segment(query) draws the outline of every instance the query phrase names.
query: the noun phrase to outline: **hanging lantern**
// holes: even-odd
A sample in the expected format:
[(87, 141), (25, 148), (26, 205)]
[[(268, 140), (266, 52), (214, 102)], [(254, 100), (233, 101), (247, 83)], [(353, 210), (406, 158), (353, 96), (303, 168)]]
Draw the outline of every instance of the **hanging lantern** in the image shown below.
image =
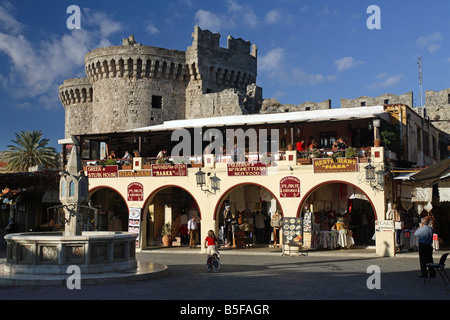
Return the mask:
[(211, 189), (215, 192), (220, 189), (220, 178), (217, 177), (215, 173), (213, 177), (210, 177), (211, 183)]
[(196, 180), (198, 188), (199, 187), (203, 187), (201, 186), (205, 185), (205, 173), (201, 171), (201, 168), (199, 168), (199, 171), (195, 174), (196, 176)]
[(368, 182), (374, 181), (376, 177), (375, 176), (375, 167), (371, 165), (370, 160), (369, 158), (369, 164), (364, 168), (366, 172), (366, 181), (370, 181)]

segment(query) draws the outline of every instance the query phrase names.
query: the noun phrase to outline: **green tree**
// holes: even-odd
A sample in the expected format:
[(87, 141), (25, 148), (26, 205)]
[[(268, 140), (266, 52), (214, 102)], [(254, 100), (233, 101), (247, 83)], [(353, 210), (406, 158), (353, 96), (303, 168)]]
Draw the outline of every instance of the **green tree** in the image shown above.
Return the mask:
[(22, 131), (19, 133), (15, 133), (15, 139), (11, 140), (15, 145), (8, 145), (9, 151), (7, 151), (5, 157), (8, 162), (7, 169), (9, 171), (28, 171), (29, 168), (36, 165), (43, 165), (49, 168), (57, 166), (57, 153), (55, 148), (47, 146), (49, 139), (42, 139), (43, 132), (39, 130), (32, 131)]

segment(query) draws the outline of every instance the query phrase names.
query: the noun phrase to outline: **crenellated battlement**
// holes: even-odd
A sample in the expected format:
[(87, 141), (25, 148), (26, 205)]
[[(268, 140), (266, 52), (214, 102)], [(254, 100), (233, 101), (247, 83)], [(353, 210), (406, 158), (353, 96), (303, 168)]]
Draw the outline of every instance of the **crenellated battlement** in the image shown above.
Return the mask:
[(124, 38), (123, 45), (96, 49), (86, 54), (85, 59), (85, 70), (88, 77), (92, 82), (102, 79), (111, 78), (161, 79), (180, 81), (186, 81), (188, 72), (186, 69), (185, 62), (184, 51), (179, 51), (155, 47), (143, 46)]
[(85, 55), (85, 68), (86, 78), (65, 80), (59, 88), (60, 99), (66, 110), (66, 137), (72, 134), (120, 131), (159, 124), (165, 121), (195, 117), (252, 113), (259, 109), (261, 92), (256, 86), (257, 62), (257, 48), (248, 41), (227, 37), (227, 48), (219, 47), (220, 34), (215, 34), (207, 30), (201, 30), (197, 25), (194, 30), (192, 46), (183, 51), (147, 46), (137, 43), (133, 35), (123, 39), (122, 45), (94, 49)]
[(59, 86), (59, 96), (60, 100), (65, 107), (75, 104), (82, 103), (91, 103), (93, 100), (93, 92), (91, 84), (87, 78), (76, 78), (64, 80), (63, 84)]

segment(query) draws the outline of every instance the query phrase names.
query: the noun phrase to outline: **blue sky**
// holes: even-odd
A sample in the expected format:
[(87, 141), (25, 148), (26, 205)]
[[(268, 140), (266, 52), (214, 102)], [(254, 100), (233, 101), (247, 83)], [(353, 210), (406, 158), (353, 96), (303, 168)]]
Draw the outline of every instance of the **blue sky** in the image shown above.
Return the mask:
[[(258, 46), (258, 85), (263, 88), (263, 98), (275, 98), (283, 103), (298, 104), (308, 101), (318, 102), (328, 99), (332, 99), (332, 107), (339, 107), (341, 98), (353, 99), (363, 95), (376, 96), (386, 93), (401, 94), (412, 91), (418, 104), (419, 90), (417, 60), (422, 55), (423, 73), (423, 90), (442, 90), (450, 87), (450, 20), (448, 16), (450, 5), (448, 0), (417, 1), (413, 0), (343, 0), (339, 1), (303, 0), (246, 0), (169, 0), (165, 1), (123, 0), (94, 1), (66, 0), (0, 0), (0, 114), (1, 120), (0, 151), (5, 150), (16, 132), (23, 130), (42, 130), (52, 146), (59, 148), (56, 140), (64, 138), (64, 109), (58, 99), (58, 86), (66, 79), (84, 76), (84, 54), (100, 46), (121, 45), (122, 39), (134, 34), (138, 42), (144, 45), (184, 50), (192, 43), (191, 35), (195, 25), (221, 34), (221, 46), (225, 47), (227, 35), (250, 41)], [(81, 8), (81, 30), (69, 30), (65, 24), (70, 15), (66, 11), (71, 4)], [(368, 29), (366, 22), (373, 14), (365, 12), (370, 5), (377, 5), (380, 9), (381, 29)]]

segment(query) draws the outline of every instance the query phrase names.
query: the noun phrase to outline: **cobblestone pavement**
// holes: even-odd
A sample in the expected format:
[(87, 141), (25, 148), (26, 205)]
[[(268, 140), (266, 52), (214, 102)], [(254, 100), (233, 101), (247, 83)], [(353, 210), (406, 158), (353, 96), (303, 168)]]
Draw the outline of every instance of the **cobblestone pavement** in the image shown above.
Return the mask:
[[(205, 266), (206, 258), (198, 249), (150, 250), (137, 253), (138, 260), (166, 264), (169, 268), (169, 276), (162, 278), (139, 282), (93, 285), (85, 285), (79, 290), (70, 290), (64, 286), (20, 287), (0, 287), (0, 300), (18, 299), (23, 300), (45, 299), (70, 300), (86, 299), (109, 300), (174, 300), (185, 301), (218, 300), (236, 301), (255, 300), (275, 300), (279, 301), (308, 300), (450, 300), (450, 285), (446, 288), (439, 275), (424, 285), (424, 280), (419, 278), (419, 263), (417, 253), (410, 253), (391, 258), (380, 258), (367, 253), (349, 250), (344, 251), (311, 253), (307, 256), (282, 256), (280, 251), (251, 249), (231, 251), (222, 251), (221, 258), (222, 266), (219, 273), (208, 273)], [(375, 276), (367, 271), (370, 266), (378, 266), (380, 270), (380, 289), (368, 289), (367, 284), (368, 278)], [(435, 262), (443, 252), (435, 252)], [(5, 262), (3, 253), (0, 257), (0, 264)], [(377, 282), (371, 279), (372, 285)]]

